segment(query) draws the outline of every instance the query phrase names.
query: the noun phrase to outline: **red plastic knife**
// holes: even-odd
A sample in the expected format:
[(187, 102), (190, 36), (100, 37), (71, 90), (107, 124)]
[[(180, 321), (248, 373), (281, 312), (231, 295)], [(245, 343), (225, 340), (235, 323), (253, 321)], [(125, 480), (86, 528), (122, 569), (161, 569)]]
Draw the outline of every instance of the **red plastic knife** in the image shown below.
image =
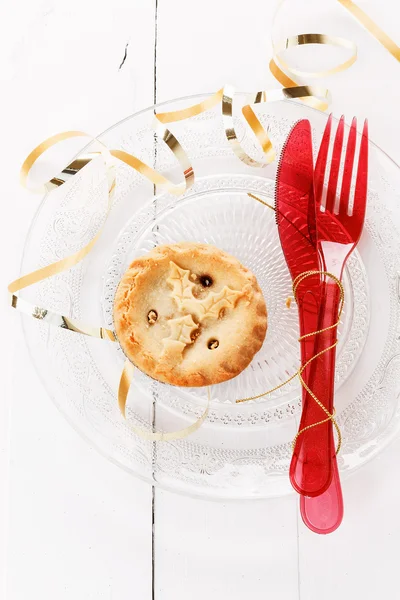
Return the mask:
[[(276, 217), (281, 244), (292, 279), (308, 271), (317, 271), (321, 269), (318, 252), (316, 246), (315, 224), (314, 179), (311, 128), (308, 120), (302, 120), (295, 124), (288, 137), (281, 154), (277, 174), (275, 198)], [(300, 337), (318, 330), (318, 316), (322, 290), (320, 274), (305, 278), (299, 286), (296, 293), (299, 315)], [(301, 340), (301, 361), (303, 365), (314, 355), (315, 336)], [(303, 493), (302, 484), (306, 483), (297, 472), (295, 477), (291, 471), (291, 483), (298, 493)], [(302, 389), (303, 404), (307, 401), (307, 391)], [(310, 369), (306, 369), (302, 375), (306, 382)]]

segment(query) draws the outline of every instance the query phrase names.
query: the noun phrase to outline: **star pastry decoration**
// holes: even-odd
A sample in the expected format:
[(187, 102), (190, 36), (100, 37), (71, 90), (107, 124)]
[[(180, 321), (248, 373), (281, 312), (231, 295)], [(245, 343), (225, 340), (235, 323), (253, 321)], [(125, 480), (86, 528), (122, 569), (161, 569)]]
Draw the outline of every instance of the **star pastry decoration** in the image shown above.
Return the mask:
[(164, 344), (170, 341), (176, 341), (184, 344), (184, 345), (192, 343), (191, 335), (193, 331), (197, 329), (198, 325), (194, 321), (192, 315), (187, 315), (185, 316), (169, 320), (168, 323), (170, 327), (170, 335), (162, 340)]
[(181, 301), (181, 308), (197, 317), (200, 322), (207, 318), (218, 318), (221, 310), (225, 308), (234, 308), (236, 302), (243, 294), (243, 292), (234, 290), (226, 286), (219, 292), (210, 292), (205, 298), (201, 300), (194, 298)]
[(174, 363), (180, 362), (183, 351), (187, 345), (192, 343), (191, 333), (198, 329), (198, 325), (194, 321), (191, 315), (187, 315), (174, 319), (170, 319), (168, 322), (170, 329), (170, 336), (163, 338), (162, 342), (164, 347), (162, 355), (162, 359)]
[(171, 261), (170, 264), (171, 273), (168, 279), (167, 278), (167, 282), (172, 288), (172, 296), (180, 307), (182, 301), (186, 298), (193, 298), (193, 289), (195, 285), (189, 278), (190, 274), (190, 271), (178, 267), (175, 263)]

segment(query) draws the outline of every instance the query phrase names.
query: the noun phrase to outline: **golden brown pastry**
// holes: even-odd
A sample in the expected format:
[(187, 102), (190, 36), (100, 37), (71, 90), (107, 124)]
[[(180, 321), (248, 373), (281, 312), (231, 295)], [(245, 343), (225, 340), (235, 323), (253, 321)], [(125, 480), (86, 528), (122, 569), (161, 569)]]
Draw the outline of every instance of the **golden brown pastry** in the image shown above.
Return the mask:
[(203, 386), (222, 382), (234, 377), (247, 367), (255, 354), (262, 346), (267, 331), (267, 315), (265, 302), (255, 276), (235, 258), (213, 246), (186, 242), (156, 247), (147, 255), (135, 260), (122, 278), (117, 290), (114, 303), (114, 322), (118, 339), (126, 355), (137, 367), (150, 376), (163, 382), (180, 386)]

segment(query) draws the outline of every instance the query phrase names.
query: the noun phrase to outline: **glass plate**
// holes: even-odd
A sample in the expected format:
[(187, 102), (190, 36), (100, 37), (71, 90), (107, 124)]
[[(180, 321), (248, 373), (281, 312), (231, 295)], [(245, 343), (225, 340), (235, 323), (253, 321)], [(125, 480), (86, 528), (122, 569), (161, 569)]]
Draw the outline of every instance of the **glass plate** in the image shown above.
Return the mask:
[[(286, 308), (286, 299), (291, 293), (291, 282), (279, 242), (273, 211), (247, 197), (251, 191), (273, 204), (276, 163), (263, 168), (247, 167), (232, 153), (224, 134), (219, 106), (203, 114), (170, 126), (190, 156), (196, 173), (196, 184), (181, 198), (160, 192), (122, 162), (117, 165), (117, 185), (113, 207), (100, 240), (85, 261), (69, 271), (26, 290), (23, 296), (40, 305), (90, 324), (112, 326), (112, 306), (116, 285), (133, 258), (160, 244), (188, 240), (211, 243), (231, 253), (255, 273), (266, 297), (270, 322), (265, 343), (248, 368), (234, 380), (211, 387), (212, 402), (208, 419), (196, 433), (181, 441), (155, 443), (143, 441), (130, 430), (129, 423), (150, 429), (171, 431), (190, 425), (204, 410), (207, 390), (172, 387), (155, 381), (136, 370), (127, 408), (128, 423), (123, 420), (117, 407), (117, 390), (124, 357), (118, 344), (89, 338), (24, 318), (24, 330), (32, 358), (48, 392), (73, 426), (107, 457), (139, 477), (176, 491), (213, 498), (251, 498), (281, 495), (291, 490), (288, 478), (291, 445), (300, 418), (301, 390), (297, 380), (259, 401), (236, 405), (235, 399), (258, 394), (285, 380), (299, 367), (297, 308)], [(400, 172), (398, 166), (374, 144), (370, 145), (369, 191), (366, 228), (357, 250), (351, 257), (345, 275), (346, 303), (340, 327), (336, 377), (336, 407), (344, 443), (338, 460), (342, 473), (349, 473), (383, 448), (398, 431), (400, 411)], [(43, 201), (33, 223), (25, 247), (22, 271), (27, 272), (74, 252), (88, 241), (105, 217), (106, 181), (100, 160), (95, 160), (78, 176)], [(203, 100), (206, 96), (176, 100), (131, 116), (99, 136), (108, 147), (125, 149), (177, 181), (181, 175), (171, 151), (155, 138), (152, 126), (155, 111), (173, 111)], [(313, 127), (314, 152), (318, 146), (327, 116), (295, 102), (278, 102), (254, 107), (279, 152), (294, 121), (308, 117)], [(235, 98), (235, 125), (242, 145), (252, 157), (262, 159), (252, 134), (244, 127), (240, 112), (247, 96), (239, 93)]]

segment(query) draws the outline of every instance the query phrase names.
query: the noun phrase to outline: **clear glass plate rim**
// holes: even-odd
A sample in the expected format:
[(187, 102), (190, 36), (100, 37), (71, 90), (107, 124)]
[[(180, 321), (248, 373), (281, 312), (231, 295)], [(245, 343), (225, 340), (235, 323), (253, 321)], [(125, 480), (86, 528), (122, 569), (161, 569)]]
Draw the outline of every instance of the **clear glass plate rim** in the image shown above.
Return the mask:
[[(204, 493), (187, 490), (183, 487), (160, 483), (155, 480), (151, 481), (134, 470), (115, 459), (90, 438), (68, 415), (49, 390), (36, 364), (29, 345), (23, 317), (21, 317), (23, 333), (30, 357), (41, 382), (52, 400), (63, 415), (76, 431), (105, 457), (119, 467), (148, 483), (157, 487), (192, 497), (206, 498), (213, 501), (223, 501), (264, 500), (265, 496), (258, 497), (248, 496), (232, 497), (224, 495), (209, 496), (205, 488)], [(94, 139), (100, 139), (126, 122), (152, 110), (178, 102), (194, 100), (208, 97), (212, 94), (195, 94), (197, 95), (186, 96), (170, 100), (150, 106), (128, 116), (106, 129)], [(389, 446), (398, 434), (400, 427), (400, 419), (398, 426), (393, 428), (380, 445), (375, 448), (362, 463), (353, 466), (350, 472), (343, 472), (344, 478), (364, 466), (380, 452)], [(49, 194), (45, 193), (42, 197), (28, 229), (21, 259), (21, 272), (25, 260), (29, 240), (44, 204)], [(370, 144), (399, 170), (400, 165), (375, 143), (370, 140)], [(308, 107), (302, 106), (303, 111), (307, 110), (322, 114), (318, 110)], [(89, 142), (84, 148), (77, 153), (75, 157), (90, 147), (93, 142)], [(293, 101), (286, 100), (281, 102), (293, 104)], [(288, 494), (279, 492), (276, 496), (282, 496)], [(237, 93), (241, 96), (246, 95), (243, 91)], [(274, 497), (273, 493), (267, 497)]]

